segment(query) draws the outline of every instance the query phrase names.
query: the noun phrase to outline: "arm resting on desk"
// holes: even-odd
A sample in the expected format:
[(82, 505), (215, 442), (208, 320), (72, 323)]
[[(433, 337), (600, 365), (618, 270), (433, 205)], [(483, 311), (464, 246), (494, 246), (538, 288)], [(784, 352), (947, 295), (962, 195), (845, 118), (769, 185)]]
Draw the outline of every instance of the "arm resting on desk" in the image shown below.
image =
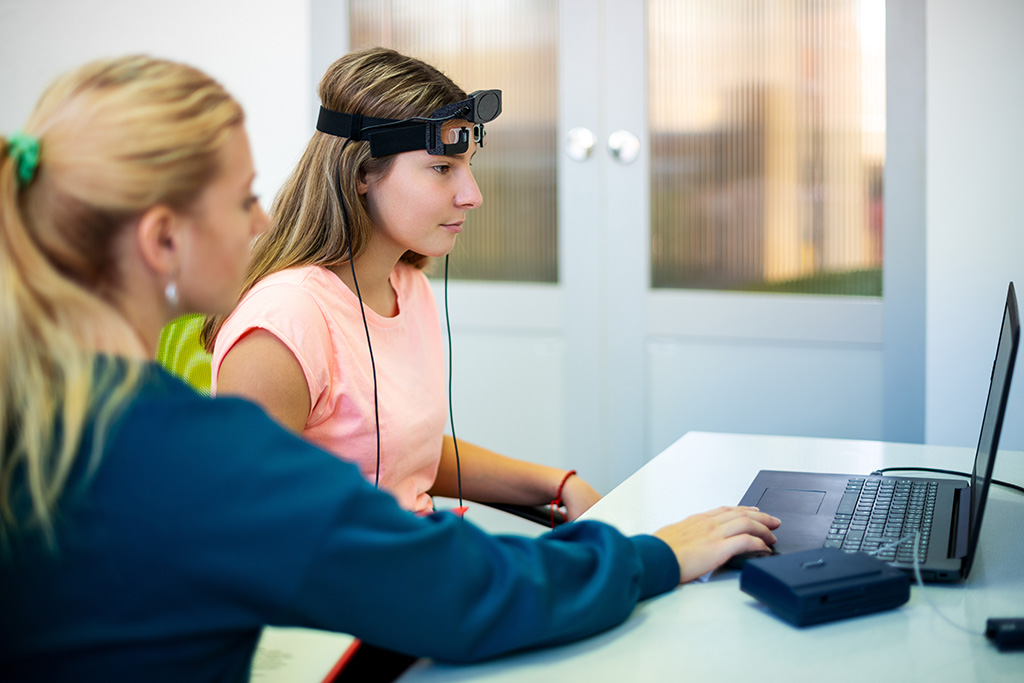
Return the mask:
[(366, 642), (404, 652), (449, 661), (471, 661), (532, 647), (568, 642), (599, 632), (619, 623), (631, 613), (637, 601), (668, 590), (679, 583), (678, 567), (670, 547), (652, 536), (625, 537), (610, 526), (594, 522), (570, 523), (537, 539), (508, 536), (490, 536), (467, 521), (443, 512), (419, 519), (396, 508), (388, 496), (353, 480), (357, 490), (340, 497), (344, 503), (330, 526), (290, 607), (307, 626), (355, 633)]

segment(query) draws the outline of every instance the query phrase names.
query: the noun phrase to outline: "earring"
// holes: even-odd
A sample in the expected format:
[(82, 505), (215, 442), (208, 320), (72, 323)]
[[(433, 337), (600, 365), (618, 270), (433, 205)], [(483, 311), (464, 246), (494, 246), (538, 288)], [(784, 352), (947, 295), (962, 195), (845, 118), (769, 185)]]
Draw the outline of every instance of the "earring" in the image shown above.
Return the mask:
[(167, 303), (173, 309), (177, 309), (179, 302), (179, 295), (176, 283), (172, 280), (166, 285), (164, 293)]

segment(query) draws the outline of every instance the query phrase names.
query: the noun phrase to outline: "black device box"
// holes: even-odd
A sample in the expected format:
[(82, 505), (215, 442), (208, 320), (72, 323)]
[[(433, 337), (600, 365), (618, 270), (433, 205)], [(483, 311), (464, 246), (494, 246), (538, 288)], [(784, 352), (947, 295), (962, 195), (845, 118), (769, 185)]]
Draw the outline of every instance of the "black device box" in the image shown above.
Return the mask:
[(859, 552), (849, 553), (837, 548), (821, 548), (746, 560), (740, 578), (740, 589), (767, 605), (781, 618), (797, 626), (806, 626), (891, 609), (903, 604), (909, 599), (910, 581), (906, 574), (871, 555)]

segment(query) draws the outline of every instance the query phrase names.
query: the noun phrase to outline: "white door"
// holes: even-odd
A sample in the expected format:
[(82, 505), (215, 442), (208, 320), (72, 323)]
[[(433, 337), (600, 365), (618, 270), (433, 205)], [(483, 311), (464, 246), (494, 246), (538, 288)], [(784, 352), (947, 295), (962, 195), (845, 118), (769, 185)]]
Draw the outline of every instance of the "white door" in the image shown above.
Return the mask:
[[(562, 2), (560, 121), (562, 142), (581, 127), (592, 130), (597, 141), (593, 155), (582, 163), (571, 160), (564, 149), (560, 153), (562, 255), (566, 350), (566, 449), (577, 449), (577, 460), (593, 453), (611, 485), (623, 479), (683, 433), (692, 429), (882, 439), (883, 389), (882, 302), (880, 297), (718, 291), (651, 286), (659, 277), (652, 262), (652, 200), (659, 164), (651, 159), (653, 108), (663, 98), (652, 97), (649, 84), (661, 82), (651, 41), (686, 41), (708, 23), (728, 20), (719, 3), (691, 2), (686, 22), (673, 26), (650, 14), (658, 3), (635, 0), (599, 2)], [(741, 12), (765, 3), (747, 2), (732, 10)], [(846, 11), (862, 11), (852, 1)]]

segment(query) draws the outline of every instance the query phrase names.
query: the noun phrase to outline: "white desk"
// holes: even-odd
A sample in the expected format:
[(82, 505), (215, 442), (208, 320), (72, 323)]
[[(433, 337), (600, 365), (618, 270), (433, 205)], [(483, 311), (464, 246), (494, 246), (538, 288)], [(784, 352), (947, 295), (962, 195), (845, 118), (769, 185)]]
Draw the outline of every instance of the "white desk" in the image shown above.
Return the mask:
[[(643, 603), (625, 623), (596, 637), (558, 648), (528, 652), (477, 665), (451, 666), (421, 661), (399, 680), (403, 683), (475, 681), (738, 681), (958, 681), (1024, 681), (1024, 653), (999, 653), (982, 635), (970, 635), (942, 620), (915, 584), (909, 602), (896, 610), (800, 629), (781, 621), (738, 588), (738, 571), (722, 570), (705, 583), (693, 583)], [(919, 465), (970, 472), (974, 449), (842, 440), (734, 435), (691, 432), (663, 452), (588, 511), (586, 518), (610, 522), (627, 533), (646, 533), (696, 512), (738, 501), (759, 469), (784, 469), (867, 474), (878, 467)], [(1024, 543), (1018, 530), (1024, 527), (1024, 495), (994, 485), (986, 509), (978, 555), (967, 582), (947, 585), (926, 584), (926, 593), (948, 619), (981, 633), (988, 617), (1024, 616)], [(994, 478), (1024, 484), (1024, 453), (1001, 451)], [(995, 547), (992, 542), (998, 531), (1018, 540), (1012, 548)]]

